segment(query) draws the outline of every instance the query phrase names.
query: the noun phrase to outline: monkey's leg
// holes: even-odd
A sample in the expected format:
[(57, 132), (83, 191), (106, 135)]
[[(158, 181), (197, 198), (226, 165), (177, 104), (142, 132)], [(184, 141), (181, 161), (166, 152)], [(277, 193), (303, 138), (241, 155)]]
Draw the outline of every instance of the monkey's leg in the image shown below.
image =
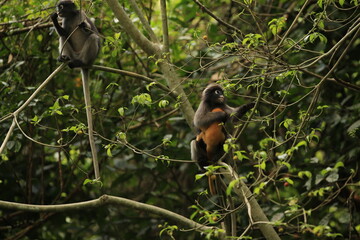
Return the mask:
[(88, 38), (85, 42), (83, 47), (79, 55), (70, 62), (69, 65), (71, 67), (77, 67), (88, 66), (92, 65), (98, 54), (100, 46), (99, 45), (99, 37), (95, 34), (90, 34)]
[(91, 99), (90, 95), (89, 78), (89, 70), (87, 69), (81, 69), (83, 85), (83, 89), (85, 102), (86, 113), (87, 117), (88, 129), (89, 141), (92, 154), (93, 165), (94, 167), (95, 179), (98, 180), (100, 179), (99, 168), (99, 167), (96, 148), (93, 133), (93, 123), (91, 109)]
[(59, 56), (57, 60), (60, 62), (66, 62), (72, 60), (70, 59), (74, 59), (75, 56), (73, 55), (74, 51), (70, 44), (67, 42), (64, 41), (67, 40), (63, 38), (65, 37), (61, 37), (59, 41)]

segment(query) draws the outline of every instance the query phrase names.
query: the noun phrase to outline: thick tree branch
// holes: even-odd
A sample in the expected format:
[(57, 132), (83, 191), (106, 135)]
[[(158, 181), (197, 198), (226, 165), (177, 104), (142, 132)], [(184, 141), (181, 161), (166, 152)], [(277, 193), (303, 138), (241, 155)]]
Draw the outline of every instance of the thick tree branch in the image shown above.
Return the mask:
[(235, 171), (228, 165), (224, 163), (219, 163), (227, 168), (221, 168), (221, 172), (227, 182), (235, 181), (234, 180), (238, 182), (233, 189), (236, 195), (238, 195), (241, 201), (246, 204), (249, 208), (248, 210), (250, 219), (250, 224), (254, 225), (258, 225), (258, 226), (264, 237), (268, 240), (280, 240), (280, 238), (266, 216), (252, 193), (245, 183), (240, 179)]
[(137, 5), (136, 0), (130, 0), (129, 2), (139, 18), (145, 29), (148, 33), (150, 37), (150, 39), (154, 42), (159, 43), (159, 42), (156, 36), (148, 22), (145, 18), (144, 15), (138, 6), (138, 3)]
[(127, 15), (123, 8), (117, 0), (106, 0), (109, 6), (114, 13), (119, 22), (122, 26), (124, 30), (144, 52), (146, 52), (148, 55), (155, 56), (158, 61), (159, 66), (166, 80), (171, 92), (176, 92), (174, 93), (180, 97), (178, 99), (181, 104), (181, 109), (187, 122), (189, 126), (193, 128), (193, 122), (194, 111), (181, 85), (181, 80), (178, 76), (173, 67), (166, 57), (166, 54), (163, 50), (161, 46), (152, 42), (145, 37), (135, 26)]
[(114, 13), (116, 17), (119, 21), (119, 23), (123, 28), (126, 33), (130, 36), (139, 47), (149, 55), (157, 55), (162, 53), (161, 48), (159, 45), (155, 44), (145, 37), (136, 27), (133, 23), (117, 0), (106, 0), (109, 6)]
[(0, 201), (0, 208), (14, 210), (30, 212), (61, 212), (68, 211), (87, 210), (104, 206), (109, 205), (116, 205), (122, 207), (131, 208), (136, 210), (145, 212), (150, 214), (154, 214), (165, 218), (175, 222), (185, 227), (193, 229), (197, 231), (203, 232), (211, 230), (216, 228), (206, 226), (198, 223), (178, 214), (162, 208), (155, 206), (131, 200), (125, 198), (107, 195), (103, 195), (97, 199), (76, 203), (53, 205), (38, 205), (17, 203), (6, 201)]
[(164, 49), (165, 53), (169, 53), (170, 52), (169, 45), (169, 37), (168, 26), (167, 15), (166, 0), (160, 0), (161, 11), (162, 23), (163, 37), (163, 41)]

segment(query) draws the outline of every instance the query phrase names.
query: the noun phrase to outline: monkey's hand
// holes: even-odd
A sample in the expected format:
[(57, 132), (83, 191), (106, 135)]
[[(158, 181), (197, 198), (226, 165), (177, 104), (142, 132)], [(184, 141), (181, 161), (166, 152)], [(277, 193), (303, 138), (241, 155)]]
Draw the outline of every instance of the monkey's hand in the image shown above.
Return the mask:
[(60, 62), (65, 62), (70, 61), (70, 57), (65, 55), (60, 55), (57, 60)]
[(91, 31), (88, 24), (84, 21), (83, 22), (78, 25), (78, 26), (83, 32), (88, 33), (89, 33), (90, 35)]
[(236, 109), (236, 115), (239, 119), (240, 118), (244, 115), (246, 115), (244, 114), (255, 106), (255, 102), (250, 102), (252, 103), (245, 104), (241, 106)]
[(58, 16), (57, 12), (55, 12), (51, 14), (50, 17), (53, 21), (56, 21), (58, 17)]
[(85, 21), (82, 22), (78, 25), (80, 29), (81, 28), (87, 28)]

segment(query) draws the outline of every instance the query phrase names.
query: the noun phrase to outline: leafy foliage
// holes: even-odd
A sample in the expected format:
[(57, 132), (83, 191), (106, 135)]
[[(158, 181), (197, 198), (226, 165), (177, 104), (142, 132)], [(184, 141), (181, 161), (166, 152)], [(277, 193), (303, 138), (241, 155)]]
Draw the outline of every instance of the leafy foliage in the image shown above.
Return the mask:
[[(162, 207), (205, 224), (219, 226), (225, 210), (215, 203), (217, 199), (206, 194), (207, 185), (206, 176), (218, 170), (218, 166), (208, 167), (208, 173), (199, 173), (196, 164), (181, 160), (190, 160), (189, 142), (194, 136), (178, 106), (182, 103), (157, 84), (167, 85), (158, 66), (169, 58), (182, 80), (181, 84), (194, 108), (199, 104), (201, 91), (209, 81), (218, 81), (225, 87), (230, 105), (235, 106), (256, 100), (256, 109), (236, 124), (234, 138), (229, 138), (224, 147), (241, 179), (248, 185), (282, 239), (358, 239), (360, 235), (360, 198), (358, 165), (360, 158), (360, 111), (359, 38), (359, 4), (357, 0), (283, 1), (279, 0), (200, 1), (207, 8), (199, 7), (194, 0), (168, 1), (170, 53), (159, 59), (146, 55), (121, 28), (105, 1), (77, 1), (92, 16), (101, 33), (104, 46), (96, 64), (137, 73), (152, 79), (153, 83), (146, 82), (136, 77), (91, 69), (91, 93), (96, 135), (101, 167), (101, 182), (91, 180), (93, 175), (90, 151), (86, 134), (87, 129), (81, 82), (78, 71), (66, 69), (56, 76), (17, 117), (18, 124), (0, 157), (0, 200), (33, 204), (58, 204), (84, 201), (105, 194), (115, 195)], [(57, 37), (48, 17), (54, 10), (55, 1), (28, 0), (24, 1), (5, 1), (0, 1), (0, 95), (2, 102), (0, 108), (0, 140), (3, 141), (11, 125), (8, 115), (18, 109), (57, 66)], [(215, 229), (202, 235), (194, 231), (187, 231), (167, 220), (131, 209), (107, 207), (87, 211), (37, 214), (0, 209), (0, 239), (156, 239), (213, 239), (221, 234)], [(247, 229), (249, 222), (247, 206), (236, 199), (233, 190), (239, 181), (228, 182), (226, 194), (234, 198), (238, 223), (238, 232), (245, 239), (258, 238), (262, 234), (255, 229)], [(160, 40), (163, 33), (158, 1), (146, 0), (137, 2)], [(123, 6), (138, 28), (148, 36), (130, 4), (124, 1)]]

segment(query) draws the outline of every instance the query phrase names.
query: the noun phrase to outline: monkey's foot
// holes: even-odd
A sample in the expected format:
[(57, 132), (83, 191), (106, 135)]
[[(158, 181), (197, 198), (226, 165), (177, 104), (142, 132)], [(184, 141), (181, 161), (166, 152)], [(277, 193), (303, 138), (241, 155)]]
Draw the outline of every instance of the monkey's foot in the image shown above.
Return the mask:
[(83, 67), (85, 66), (83, 62), (79, 60), (73, 60), (71, 61), (70, 61), (68, 65), (70, 68), (74, 68)]
[(60, 62), (65, 62), (70, 61), (70, 57), (69, 57), (65, 55), (61, 55), (56, 59)]

